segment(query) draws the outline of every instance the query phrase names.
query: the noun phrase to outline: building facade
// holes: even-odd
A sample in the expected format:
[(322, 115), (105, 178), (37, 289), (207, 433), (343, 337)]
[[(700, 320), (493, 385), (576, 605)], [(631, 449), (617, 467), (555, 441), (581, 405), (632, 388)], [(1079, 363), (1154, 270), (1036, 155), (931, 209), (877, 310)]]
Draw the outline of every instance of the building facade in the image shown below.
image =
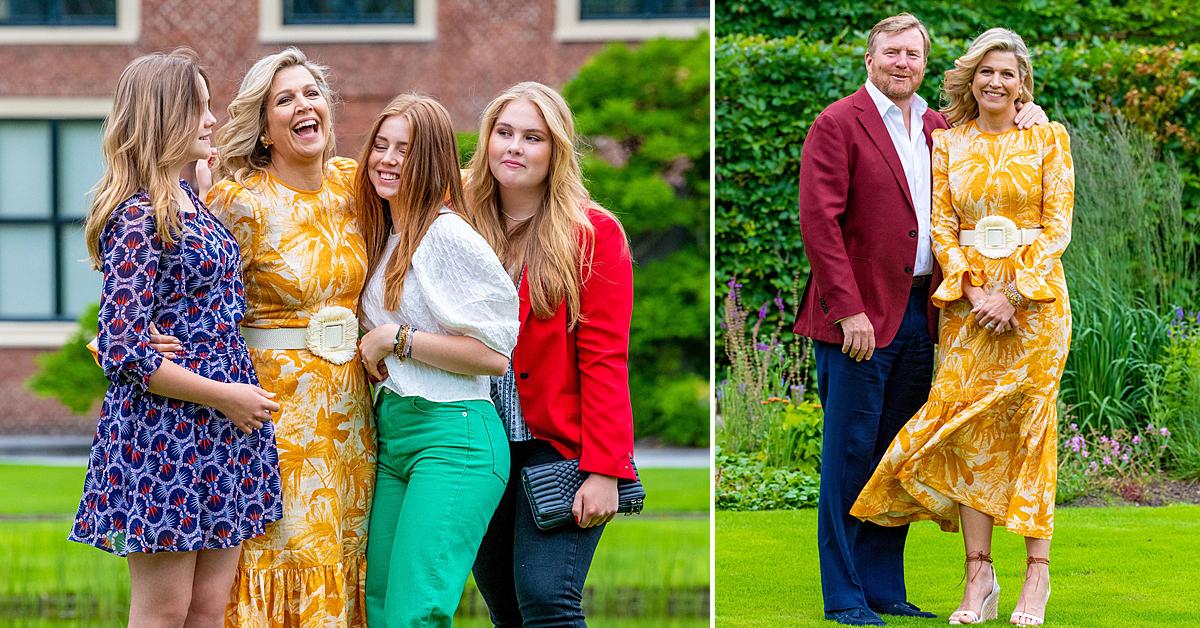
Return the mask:
[(635, 42), (654, 37), (691, 37), (708, 28), (710, 9), (704, 0), (0, 0), (0, 433), (91, 433), (95, 417), (73, 415), (54, 400), (38, 399), (24, 387), (39, 353), (59, 347), (75, 328), (73, 321), (89, 304), (98, 301), (99, 275), (88, 267), (81, 227), (89, 202), (88, 191), (101, 175), (100, 138), (116, 80), (126, 64), (141, 54), (187, 46), (196, 51), (211, 78), (212, 109), (219, 125), (245, 71), (259, 58), (293, 44), (332, 70), (331, 82), (340, 100), (334, 110), (339, 155), (355, 156), (375, 115), (394, 95), (414, 90), (437, 98), (446, 106), (460, 132), (475, 129), (482, 106), (503, 89), (525, 79), (561, 86), (608, 41)]

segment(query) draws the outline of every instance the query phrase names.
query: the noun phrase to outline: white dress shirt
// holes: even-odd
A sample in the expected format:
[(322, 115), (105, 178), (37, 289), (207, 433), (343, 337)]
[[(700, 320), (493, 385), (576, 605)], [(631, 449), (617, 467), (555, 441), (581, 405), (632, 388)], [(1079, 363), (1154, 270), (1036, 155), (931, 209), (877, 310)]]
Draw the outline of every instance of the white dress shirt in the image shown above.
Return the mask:
[(901, 163), (915, 209), (918, 225), (917, 252), (913, 267), (914, 276), (930, 274), (933, 270), (933, 256), (931, 246), (931, 153), (925, 142), (922, 117), (928, 108), (926, 101), (914, 92), (910, 106), (910, 128), (906, 130), (901, 109), (878, 89), (873, 83), (867, 81), (866, 88), (883, 120)]
[[(416, 331), (473, 337), (504, 356), (511, 356), (519, 330), (519, 300), (513, 282), (490, 246), (467, 222), (444, 207), (417, 247), (404, 282), (398, 311), (389, 310), (384, 304), (384, 273), (399, 241), (399, 235), (390, 235), (383, 254), (367, 283), (361, 298), (362, 327), (368, 330), (387, 323), (412, 325)], [(419, 396), (436, 403), (490, 398), (490, 377), (452, 373), (410, 358), (402, 362), (390, 354), (385, 359), (389, 377), (375, 389), (386, 388), (401, 396)]]

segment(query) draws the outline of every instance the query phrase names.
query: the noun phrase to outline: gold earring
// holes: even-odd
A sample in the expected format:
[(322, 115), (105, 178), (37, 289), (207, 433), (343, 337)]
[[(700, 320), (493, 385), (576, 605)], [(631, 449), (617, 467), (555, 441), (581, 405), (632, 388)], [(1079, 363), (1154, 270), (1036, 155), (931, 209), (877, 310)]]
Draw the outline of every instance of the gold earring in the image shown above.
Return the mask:
[(273, 142), (264, 134), (260, 136), (260, 143), (265, 147), (271, 146)]

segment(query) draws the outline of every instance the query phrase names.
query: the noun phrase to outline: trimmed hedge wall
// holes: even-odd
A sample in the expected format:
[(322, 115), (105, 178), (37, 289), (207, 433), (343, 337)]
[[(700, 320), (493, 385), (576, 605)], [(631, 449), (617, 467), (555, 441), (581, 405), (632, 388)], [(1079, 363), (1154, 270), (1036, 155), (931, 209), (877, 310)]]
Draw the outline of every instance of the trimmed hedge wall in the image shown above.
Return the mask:
[(736, 0), (716, 3), (717, 36), (761, 34), (772, 37), (798, 36), (807, 39), (833, 42), (857, 40), (881, 19), (905, 11), (912, 12), (926, 24), (934, 38), (971, 39), (987, 27), (1002, 26), (1013, 30), (1030, 40), (1057, 38), (1079, 41), (1093, 37), (1155, 43), (1193, 40), (1200, 25), (1200, 6), (1193, 0), (1018, 0), (1007, 2), (984, 2), (936, 0), (919, 3), (892, 1), (866, 3), (856, 0), (837, 0), (817, 2), (797, 2), (793, 0)]
[[(789, 289), (794, 273), (808, 273), (799, 235), (797, 200), (800, 153), (808, 126), (827, 105), (859, 88), (866, 80), (861, 37), (850, 43), (832, 43), (789, 37), (730, 35), (716, 41), (716, 250), (718, 287), (735, 277), (743, 286), (743, 303), (752, 308)], [(1153, 137), (1156, 143), (1178, 161), (1185, 179), (1184, 208), (1194, 243), (1200, 220), (1200, 44), (1147, 46), (1117, 40), (1039, 43), (1032, 37), (1036, 100), (1053, 119), (1069, 121), (1094, 112), (1117, 112)], [(970, 42), (935, 37), (920, 94), (935, 107), (943, 73)], [(725, 7), (727, 12), (738, 6), (759, 3), (741, 2)], [(724, 289), (713, 295), (721, 305)], [(795, 12), (817, 10), (796, 5)]]

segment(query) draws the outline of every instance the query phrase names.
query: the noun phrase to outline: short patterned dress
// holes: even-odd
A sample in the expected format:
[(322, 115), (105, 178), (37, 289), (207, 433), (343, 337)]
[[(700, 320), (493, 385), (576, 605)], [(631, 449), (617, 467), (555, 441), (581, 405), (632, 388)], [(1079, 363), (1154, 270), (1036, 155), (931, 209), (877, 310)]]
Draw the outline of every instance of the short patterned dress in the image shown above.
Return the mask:
[[(883, 525), (899, 525), (915, 520), (935, 520), (945, 531), (958, 531), (959, 503), (992, 516), (996, 524), (1024, 537), (1052, 538), (1057, 465), (1057, 396), (1070, 344), (1071, 320), (1066, 283), (1060, 258), (1070, 239), (1074, 197), (1074, 176), (1068, 136), (1062, 124), (1055, 123), (994, 134), (984, 133), (972, 121), (949, 130), (934, 131), (933, 176), (933, 249), (946, 278), (931, 299), (941, 310), (937, 372), (928, 401), (897, 435), (852, 508), (851, 515)], [(1010, 282), (1031, 304), (1016, 310), (1017, 330), (994, 336), (978, 324), (961, 290), (964, 274), (975, 285), (993, 290)], [(1008, 217), (1019, 228), (1042, 228), (1035, 240), (1001, 259), (987, 258), (973, 247), (959, 245), (959, 229), (971, 229), (986, 215)]]
[[(365, 624), (366, 535), (375, 478), (376, 438), (367, 378), (358, 359), (337, 365), (304, 349), (282, 350), (250, 348), (250, 356), (265, 388), (275, 393), (282, 409), (274, 416), (283, 485), (283, 519), (269, 526), (265, 535), (245, 545), (226, 619), (227, 626), (360, 626)], [(260, 328), (304, 328), (321, 309), (336, 305), (357, 313), (359, 296), (366, 278), (366, 248), (354, 214), (353, 181), (358, 166), (353, 159), (335, 158), (326, 163), (322, 187), (315, 191), (294, 190), (267, 172), (252, 174), (242, 185), (230, 180), (219, 182), (209, 193), (210, 206), (240, 242), (248, 307), (243, 325)]]
[(237, 241), (181, 181), (193, 206), (179, 209), (184, 231), (174, 244), (163, 246), (148, 197), (139, 191), (114, 211), (101, 235), (103, 285), (99, 315), (99, 360), (110, 385), (105, 396), (90, 455), (83, 493), (69, 538), (123, 556), (131, 552), (188, 551), (236, 547), (245, 540), (261, 535), (266, 524), (281, 518), (280, 480), (272, 422), (246, 436), (216, 409), (149, 393), (149, 380), (164, 359), (148, 345), (150, 323), (179, 339), (184, 348), (172, 361), (187, 369), (217, 382), (259, 383), (238, 329), (245, 307), (238, 263), (240, 256)]

